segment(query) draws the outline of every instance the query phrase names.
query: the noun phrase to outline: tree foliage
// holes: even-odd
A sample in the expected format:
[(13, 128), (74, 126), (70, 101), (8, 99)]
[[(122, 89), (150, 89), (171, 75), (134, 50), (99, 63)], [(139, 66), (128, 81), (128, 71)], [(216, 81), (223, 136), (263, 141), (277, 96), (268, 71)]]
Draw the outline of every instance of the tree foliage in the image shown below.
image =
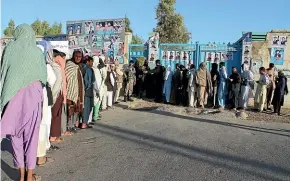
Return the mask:
[(133, 29), (132, 31), (130, 24), (130, 21), (126, 16), (125, 19), (125, 32), (129, 32), (133, 33)]
[(61, 33), (62, 31), (62, 24), (60, 23), (55, 23), (51, 26), (47, 21), (43, 21), (38, 20), (34, 21), (31, 25), (37, 36), (38, 35), (57, 35)]
[(160, 40), (160, 43), (188, 43), (189, 39), (190, 39), (190, 35), (186, 28), (184, 24), (183, 16), (180, 14), (175, 12), (175, 10), (174, 6), (176, 2), (176, 0), (160, 0), (160, 1), (156, 9), (156, 12), (157, 26), (154, 30), (159, 33)]
[[(57, 35), (61, 33), (62, 31), (62, 24), (60, 23), (55, 23), (52, 25), (51, 25), (46, 21), (41, 21), (38, 19), (31, 24), (32, 29), (34, 30), (36, 35), (42, 35), (40, 36), (49, 35)], [(7, 28), (4, 31), (4, 35), (8, 37), (14, 36), (13, 35), (13, 33), (15, 29), (15, 24), (13, 20), (10, 20), (10, 21)]]
[(8, 26), (4, 31), (4, 35), (8, 37), (14, 36), (13, 35), (15, 28), (15, 24), (13, 20), (10, 20), (8, 24)]
[(135, 44), (140, 44), (144, 43), (144, 40), (136, 34), (134, 35), (132, 35), (132, 42), (130, 43)]

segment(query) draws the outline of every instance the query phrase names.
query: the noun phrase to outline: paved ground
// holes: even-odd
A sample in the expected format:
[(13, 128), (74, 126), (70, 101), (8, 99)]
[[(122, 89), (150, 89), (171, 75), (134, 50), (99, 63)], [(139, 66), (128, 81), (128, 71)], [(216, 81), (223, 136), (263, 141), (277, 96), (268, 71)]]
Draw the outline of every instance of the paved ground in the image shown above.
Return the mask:
[[(45, 181), (81, 181), (86, 180), (109, 181), (166, 181), (170, 180), (179, 181), (260, 181), (264, 180), (283, 181), (290, 181), (290, 124), (258, 122), (234, 119), (229, 121), (227, 117), (222, 115), (215, 115), (189, 116), (176, 114), (174, 111), (168, 112), (157, 110), (126, 110), (117, 107), (115, 111), (103, 112), (103, 119), (92, 129), (80, 132), (72, 137), (65, 137), (65, 142), (59, 145), (62, 149), (51, 154), (57, 161), (36, 169)], [(17, 178), (17, 173), (15, 169), (11, 168), (12, 162), (9, 151), (3, 151), (1, 163), (2, 169), (2, 180), (12, 180)], [(1, 148), (5, 150), (7, 142), (3, 141)]]

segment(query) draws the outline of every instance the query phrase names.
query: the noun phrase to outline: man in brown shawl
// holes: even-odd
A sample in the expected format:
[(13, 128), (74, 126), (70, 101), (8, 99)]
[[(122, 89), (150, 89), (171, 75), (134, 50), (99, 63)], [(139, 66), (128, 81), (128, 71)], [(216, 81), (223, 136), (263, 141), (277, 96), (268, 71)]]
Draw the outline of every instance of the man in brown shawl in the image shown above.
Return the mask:
[(197, 94), (199, 106), (201, 106), (203, 109), (206, 102), (207, 104), (207, 97), (212, 95), (212, 89), (213, 91), (211, 77), (210, 71), (209, 73), (206, 68), (206, 63), (204, 62), (202, 62), (199, 67), (199, 69), (196, 74), (197, 93)]

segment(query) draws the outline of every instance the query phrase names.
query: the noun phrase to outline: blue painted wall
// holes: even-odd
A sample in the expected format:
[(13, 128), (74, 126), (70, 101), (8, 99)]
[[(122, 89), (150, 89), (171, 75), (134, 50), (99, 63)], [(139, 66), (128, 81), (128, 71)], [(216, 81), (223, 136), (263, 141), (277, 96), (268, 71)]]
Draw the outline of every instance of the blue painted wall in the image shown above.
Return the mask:
[[(241, 45), (221, 44), (207, 45), (209, 44), (199, 44), (199, 42), (197, 42), (193, 44), (160, 44), (159, 53), (159, 58), (161, 61), (162, 65), (166, 66), (166, 62), (162, 60), (162, 51), (171, 51), (169, 50), (163, 50), (163, 47), (176, 47), (180, 46), (184, 49), (172, 50), (173, 51), (191, 51), (190, 59), (196, 66), (198, 69), (199, 64), (205, 61), (206, 52), (232, 52), (233, 54), (233, 60), (231, 60), (225, 61), (226, 66), (228, 74), (231, 74), (232, 66), (237, 67), (238, 70), (241, 71), (241, 54), (242, 49)], [(139, 45), (129, 45), (129, 59), (135, 61), (137, 56), (138, 57), (143, 57), (148, 58), (148, 48), (143, 51), (136, 51), (137, 47), (145, 46), (141, 44)], [(212, 69), (211, 68), (211, 64), (209, 62), (207, 65), (208, 70)], [(152, 66), (154, 66), (155, 62), (151, 62)]]

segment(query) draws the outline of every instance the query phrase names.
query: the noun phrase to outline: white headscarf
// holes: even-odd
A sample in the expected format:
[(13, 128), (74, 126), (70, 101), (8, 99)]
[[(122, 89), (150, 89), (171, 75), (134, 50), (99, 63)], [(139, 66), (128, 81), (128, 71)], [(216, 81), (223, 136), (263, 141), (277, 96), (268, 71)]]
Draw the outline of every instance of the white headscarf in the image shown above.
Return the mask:
[(166, 71), (165, 75), (164, 80), (167, 80), (170, 74), (171, 70), (171, 69), (170, 65), (167, 65), (166, 70)]

